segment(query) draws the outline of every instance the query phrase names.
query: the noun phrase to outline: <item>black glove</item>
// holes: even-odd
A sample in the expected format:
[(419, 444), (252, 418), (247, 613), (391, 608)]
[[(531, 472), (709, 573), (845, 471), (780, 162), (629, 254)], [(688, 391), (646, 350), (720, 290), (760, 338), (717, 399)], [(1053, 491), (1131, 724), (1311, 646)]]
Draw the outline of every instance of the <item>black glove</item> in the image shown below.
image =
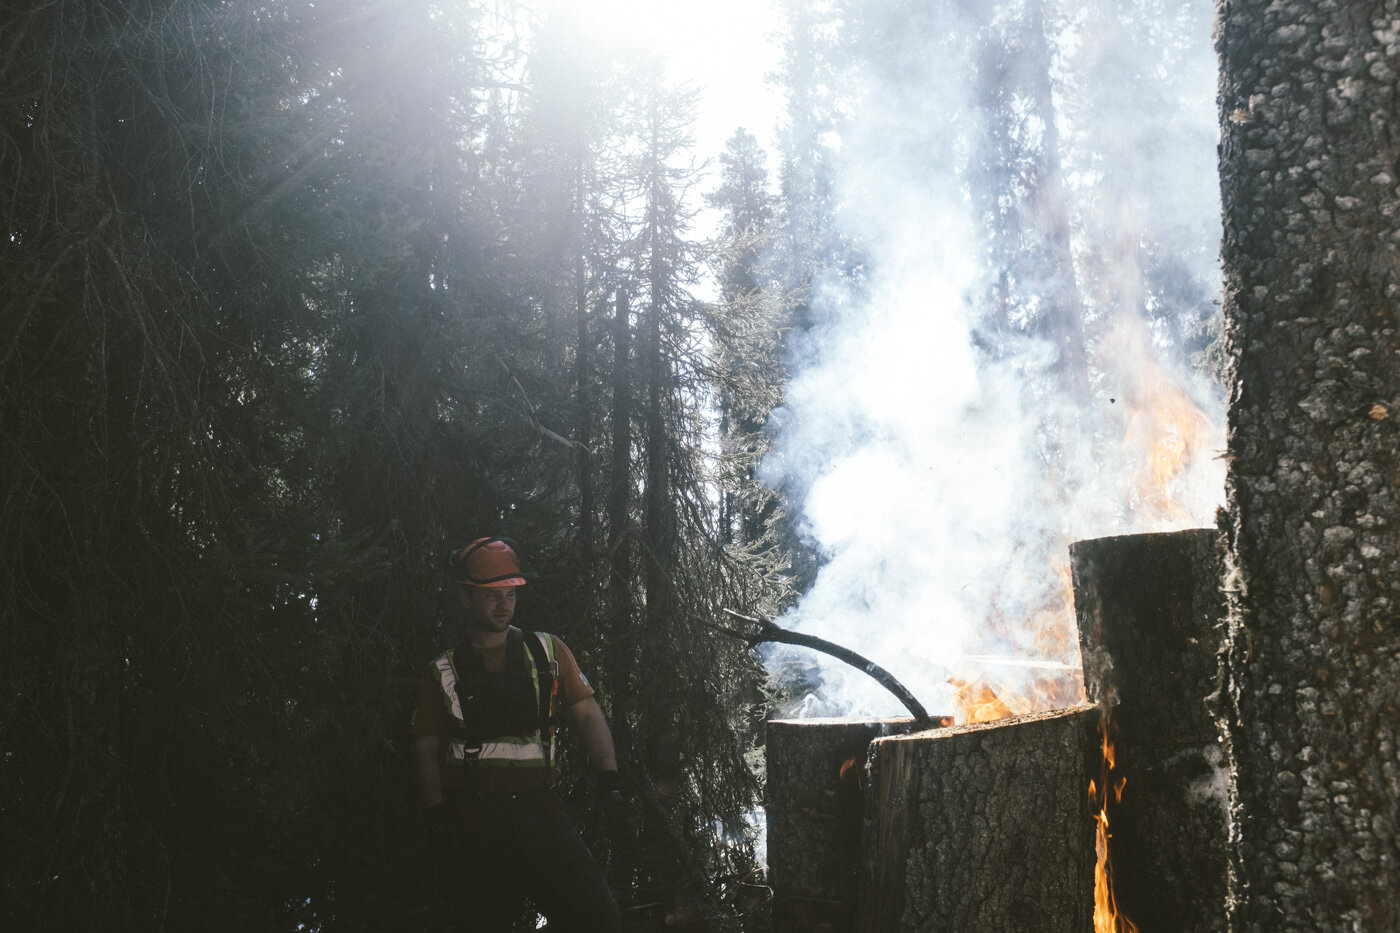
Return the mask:
[(599, 805), (605, 819), (608, 836), (614, 846), (627, 844), (638, 832), (636, 813), (628, 803), (622, 791), (619, 772), (614, 769), (597, 772), (597, 790)]
[(428, 843), (434, 852), (440, 856), (450, 849), (451, 843), (451, 836), (450, 815), (446, 804), (440, 802), (426, 808), (423, 813), (424, 828)]
[(621, 805), (623, 800), (620, 782), (620, 773), (616, 770), (605, 770), (597, 773), (597, 789), (600, 800), (605, 808), (613, 804)]

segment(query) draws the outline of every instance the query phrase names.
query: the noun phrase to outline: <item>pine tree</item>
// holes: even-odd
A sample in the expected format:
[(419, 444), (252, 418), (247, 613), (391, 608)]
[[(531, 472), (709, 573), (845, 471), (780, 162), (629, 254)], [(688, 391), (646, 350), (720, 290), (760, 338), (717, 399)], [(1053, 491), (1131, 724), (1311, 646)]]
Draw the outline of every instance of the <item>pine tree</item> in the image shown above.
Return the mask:
[(713, 368), (720, 448), (718, 526), (721, 539), (753, 584), (746, 607), (761, 614), (776, 615), (791, 597), (792, 533), (777, 494), (757, 474), (772, 441), (766, 427), (771, 412), (781, 404), (788, 373), (782, 351), (792, 319), (792, 303), (782, 295), (779, 276), (773, 266), (778, 200), (769, 190), (765, 154), (752, 135), (741, 129), (734, 134), (721, 158), (720, 184), (705, 200), (722, 213), (716, 264), (721, 299), (706, 317), (712, 345)]
[[(715, 819), (735, 831), (756, 793), (745, 752), (757, 665), (694, 621), (744, 601), (749, 579), (723, 544), (714, 510), (706, 308), (692, 298), (697, 248), (687, 239), (684, 110), (656, 84), (615, 85), (616, 63), (581, 62), (600, 76), (585, 98), (524, 59), (527, 37), (508, 4), (225, 4), (175, 0), (102, 6), (47, 5), (9, 17), (0, 75), (20, 105), (0, 123), (9, 238), (0, 259), (5, 349), (0, 355), (0, 475), (6, 514), (0, 535), (0, 659), (11, 687), (0, 701), (1, 790), (11, 802), (3, 912), (28, 928), (410, 927), (427, 874), (400, 744), (421, 666), (437, 650), (447, 612), (440, 559), (470, 534), (511, 533), (546, 573), (525, 595), (531, 623), (562, 626), (599, 686), (645, 806), (632, 880), (717, 911), (717, 874), (744, 864), (745, 850), (716, 836)], [(674, 743), (679, 721), (704, 723), (684, 748)], [(617, 175), (619, 152), (636, 158), (634, 186)]]
[[(630, 472), (615, 460), (611, 539), (631, 546), (613, 560), (612, 672), (623, 679), (610, 712), (617, 734), (625, 738), (623, 771), (636, 781), (643, 817), (637, 852), (624, 855), (638, 899), (667, 901), (678, 910), (722, 917), (709, 864), (733, 864), (735, 850), (715, 836), (716, 819), (733, 832), (754, 800), (755, 783), (746, 758), (746, 703), (757, 673), (755, 664), (734, 646), (720, 643), (697, 622), (714, 616), (732, 586), (711, 507), (710, 473), (704, 452), (704, 356), (699, 337), (703, 307), (691, 294), (698, 273), (697, 246), (686, 238), (691, 213), (682, 196), (694, 183), (693, 170), (684, 163), (692, 104), (687, 92), (667, 89), (654, 72), (642, 72), (632, 90), (636, 138), (636, 228), (627, 259), (630, 287), (615, 309), (614, 365), (635, 367), (633, 380), (613, 379), (613, 418), (631, 417), (630, 438), (619, 419), (614, 422), (613, 458), (634, 450), (640, 457)], [(640, 476), (630, 508), (623, 510), (621, 483), (624, 473)], [(636, 334), (627, 328), (635, 307)], [(633, 574), (624, 588), (621, 573)], [(627, 382), (639, 388), (631, 397)]]
[[(220, 900), (229, 926), (260, 924), (271, 912), (265, 894), (288, 867), (278, 832), (267, 829), (278, 802), (257, 803), (259, 789), (285, 778), (273, 733), (283, 721), (294, 641), (285, 635), (308, 617), (304, 583), (312, 560), (343, 569), (345, 553), (313, 541), (316, 507), (299, 464), (317, 322), (298, 298), (304, 224), (289, 207), (288, 193), (324, 179), (300, 108), (260, 108), (301, 94), (308, 66), (296, 32), (266, 11), (173, 3), (92, 9), (40, 7), (9, 19), (6, 32), (20, 52), (4, 59), (4, 80), (26, 104), (3, 128), (9, 235), (4, 277), (5, 466), (4, 625), (7, 674), (4, 793), (21, 815), (6, 851), (6, 916), (31, 928), (76, 928), (95, 922), (152, 928)], [(261, 862), (229, 857), (252, 841), (268, 853)]]
[[(200, 926), (247, 930), (285, 916), (380, 925), (412, 908), (418, 869), (382, 863), (382, 852), (411, 849), (415, 822), (394, 747), (411, 690), (401, 680), (431, 638), (438, 548), (453, 513), (497, 510), (516, 495), (499, 481), (454, 507), (451, 494), (485, 457), (444, 457), (463, 428), (440, 417), (455, 405), (481, 405), (478, 388), (460, 378), (458, 349), (503, 276), (481, 230), (481, 193), (459, 140), (473, 137), (489, 66), (464, 38), (472, 17), (444, 22), (415, 9), (338, 4), (332, 11), (174, 2), (93, 9), (39, 7), (6, 23), (22, 54), (4, 59), (5, 81), (28, 103), (3, 129), (11, 211), (3, 298), (11, 348), (4, 358), (7, 516), (3, 555), (5, 659), (15, 688), (4, 714), (6, 748), (24, 750), (4, 789), (26, 814), (7, 859), (6, 915), (33, 928)], [(425, 66), (405, 78), (396, 69), (409, 58)]]

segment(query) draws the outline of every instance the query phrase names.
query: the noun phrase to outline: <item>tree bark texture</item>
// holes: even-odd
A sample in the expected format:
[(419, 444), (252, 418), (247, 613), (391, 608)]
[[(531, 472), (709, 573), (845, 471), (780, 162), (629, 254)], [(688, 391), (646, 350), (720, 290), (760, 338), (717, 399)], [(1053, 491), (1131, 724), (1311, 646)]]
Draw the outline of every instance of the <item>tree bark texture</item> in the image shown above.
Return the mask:
[(1400, 796), (1400, 613), (1397, 430), (1400, 412), (1400, 336), (1397, 332), (1400, 154), (1396, 93), (1400, 56), (1400, 4), (1393, 0), (1221, 0), (1219, 36), (1226, 337), (1232, 370), (1228, 449), (1231, 598), (1226, 723), (1236, 779), (1232, 809), (1233, 928), (1238, 931), (1400, 930)]
[(997, 722), (974, 724), (876, 740), (871, 751), (864, 850), (868, 854), (861, 880), (859, 929), (873, 931), (925, 931), (1022, 930), (1040, 933), (1090, 933), (1094, 908), (1095, 822), (1089, 810), (1087, 784), (1099, 757), (1098, 710), (1082, 707)]
[(1114, 750), (1113, 779), (1125, 779), (1120, 800), (1108, 797), (1109, 861), (1119, 910), (1144, 933), (1189, 933), (1226, 930), (1228, 803), (1228, 777), (1215, 713), (1208, 698), (1218, 690), (1225, 615), (1220, 534), (1212, 528), (1173, 533), (1124, 536), (1076, 542), (1071, 548), (1076, 606), (1088, 698), (1107, 713)]
[(773, 928), (776, 933), (852, 929), (861, 838), (863, 797), (860, 785), (870, 743), (875, 738), (907, 729), (912, 720), (807, 719), (766, 723), (767, 802), (769, 882), (773, 892)]

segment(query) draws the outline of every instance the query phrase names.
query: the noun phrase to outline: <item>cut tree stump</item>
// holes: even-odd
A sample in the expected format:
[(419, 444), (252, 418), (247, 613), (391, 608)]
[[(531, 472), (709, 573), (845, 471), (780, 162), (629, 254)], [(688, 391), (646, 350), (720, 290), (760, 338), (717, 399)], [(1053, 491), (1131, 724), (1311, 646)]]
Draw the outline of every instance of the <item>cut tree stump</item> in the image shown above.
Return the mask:
[(1115, 752), (1114, 776), (1126, 780), (1120, 802), (1108, 801), (1110, 866), (1119, 910), (1144, 933), (1200, 933), (1226, 930), (1228, 784), (1218, 723), (1206, 697), (1219, 689), (1219, 651), (1224, 639), (1224, 605), (1218, 535), (1212, 528), (1171, 533), (1124, 536), (1081, 541), (1070, 546), (1087, 697), (1107, 711)]
[(860, 782), (871, 740), (909, 729), (911, 718), (880, 720), (838, 719), (774, 720), (766, 724), (768, 876), (773, 893), (773, 928), (776, 933), (852, 930), (863, 806)]
[(872, 745), (858, 929), (873, 931), (1034, 931), (1038, 933), (1090, 933), (1093, 921), (1095, 825), (1088, 803), (1087, 782), (1099, 759), (1098, 709), (1082, 707), (987, 723), (972, 724), (878, 740)]

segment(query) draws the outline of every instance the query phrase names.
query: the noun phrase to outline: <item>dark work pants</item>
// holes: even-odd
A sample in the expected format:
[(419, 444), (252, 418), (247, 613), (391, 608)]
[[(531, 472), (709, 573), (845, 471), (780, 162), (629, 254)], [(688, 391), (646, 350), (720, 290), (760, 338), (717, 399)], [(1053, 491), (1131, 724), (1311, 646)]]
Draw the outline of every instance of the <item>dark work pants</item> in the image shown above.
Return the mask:
[(549, 922), (549, 929), (561, 933), (616, 933), (619, 929), (618, 907), (601, 870), (566, 813), (558, 795), (544, 787), (519, 794), (449, 794), (447, 802), (452, 818), (451, 850), (440, 854), (441, 871), (435, 907), (435, 929), (470, 933), (507, 933), (528, 899)]

